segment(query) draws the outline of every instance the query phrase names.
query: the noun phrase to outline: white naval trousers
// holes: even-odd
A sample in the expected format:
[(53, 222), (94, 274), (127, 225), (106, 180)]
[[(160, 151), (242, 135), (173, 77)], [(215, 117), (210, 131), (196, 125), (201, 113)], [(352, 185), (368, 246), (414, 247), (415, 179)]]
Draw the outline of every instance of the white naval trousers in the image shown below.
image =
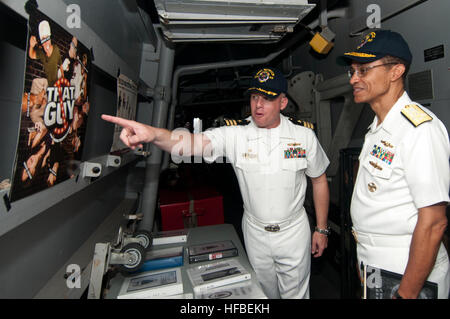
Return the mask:
[[(394, 236), (376, 235), (357, 232), (355, 234), (357, 242), (357, 252), (358, 266), (362, 262), (366, 265), (374, 266), (398, 273), (403, 274), (405, 270), (409, 257), (410, 244), (412, 237), (411, 235), (399, 236)], [(449, 296), (450, 281), (449, 262), (447, 253), (443, 243), (441, 243), (434, 267), (427, 280), (438, 284), (438, 299), (447, 299)]]
[(311, 253), (311, 232), (306, 212), (303, 208), (301, 213), (287, 225), (281, 224), (280, 231), (276, 232), (269, 232), (260, 224), (254, 222), (245, 212), (242, 221), (242, 226), (247, 255), (266, 296), (271, 299), (309, 299), (309, 288)]

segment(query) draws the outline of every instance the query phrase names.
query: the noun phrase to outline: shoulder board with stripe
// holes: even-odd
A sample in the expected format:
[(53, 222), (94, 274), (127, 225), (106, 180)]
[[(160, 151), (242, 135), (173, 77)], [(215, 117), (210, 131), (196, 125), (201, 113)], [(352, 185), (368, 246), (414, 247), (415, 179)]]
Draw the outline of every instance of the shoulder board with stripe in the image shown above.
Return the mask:
[(314, 130), (314, 124), (306, 121), (294, 119), (295, 118), (289, 118), (289, 120), (293, 123), (297, 125), (303, 126), (311, 129)]
[(415, 104), (411, 104), (404, 106), (402, 110), (401, 109), (401, 114), (410, 122), (416, 127), (424, 123), (432, 120), (433, 118), (417, 105)]
[(250, 121), (246, 120), (242, 120), (228, 119), (224, 118), (224, 122), (222, 126), (231, 126), (246, 125), (250, 123)]

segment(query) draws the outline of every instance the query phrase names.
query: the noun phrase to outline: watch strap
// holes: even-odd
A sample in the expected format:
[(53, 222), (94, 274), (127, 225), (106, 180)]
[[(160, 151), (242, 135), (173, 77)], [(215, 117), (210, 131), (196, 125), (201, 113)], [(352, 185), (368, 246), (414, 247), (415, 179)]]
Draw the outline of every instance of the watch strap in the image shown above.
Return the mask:
[(330, 227), (328, 227), (325, 229), (318, 228), (316, 225), (315, 230), (315, 231), (321, 234), (323, 234), (327, 236), (329, 236), (331, 232)]

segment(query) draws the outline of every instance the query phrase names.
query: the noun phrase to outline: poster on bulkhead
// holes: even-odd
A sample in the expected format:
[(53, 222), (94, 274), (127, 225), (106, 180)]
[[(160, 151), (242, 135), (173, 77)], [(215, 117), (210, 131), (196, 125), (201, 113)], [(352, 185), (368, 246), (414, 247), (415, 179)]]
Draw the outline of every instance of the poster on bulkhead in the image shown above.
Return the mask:
[(54, 186), (74, 176), (76, 169), (76, 164), (81, 160), (90, 105), (89, 100), (89, 88), (91, 55), (89, 50), (78, 39), (37, 9), (30, 14), (28, 29), (24, 86), (20, 108), (21, 112), (18, 143), (9, 200), (15, 201)]
[[(123, 74), (120, 74), (117, 80), (117, 107), (116, 116), (119, 117), (130, 120), (135, 120), (136, 116), (136, 111), (138, 91), (138, 87), (136, 83)], [(119, 155), (130, 150), (120, 139), (120, 136), (122, 129), (119, 125), (115, 125), (114, 132), (113, 142), (109, 153)]]

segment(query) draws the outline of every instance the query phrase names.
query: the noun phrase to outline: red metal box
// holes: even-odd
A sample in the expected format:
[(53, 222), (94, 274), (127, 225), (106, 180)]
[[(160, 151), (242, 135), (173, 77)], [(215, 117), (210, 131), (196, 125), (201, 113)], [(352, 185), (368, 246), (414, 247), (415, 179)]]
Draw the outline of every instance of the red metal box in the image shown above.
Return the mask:
[(180, 191), (168, 189), (160, 189), (159, 199), (160, 203), (161, 219), (161, 226), (163, 231), (211, 225), (220, 224), (224, 224), (223, 205), (223, 197), (216, 190), (205, 188), (197, 188), (186, 191)]

